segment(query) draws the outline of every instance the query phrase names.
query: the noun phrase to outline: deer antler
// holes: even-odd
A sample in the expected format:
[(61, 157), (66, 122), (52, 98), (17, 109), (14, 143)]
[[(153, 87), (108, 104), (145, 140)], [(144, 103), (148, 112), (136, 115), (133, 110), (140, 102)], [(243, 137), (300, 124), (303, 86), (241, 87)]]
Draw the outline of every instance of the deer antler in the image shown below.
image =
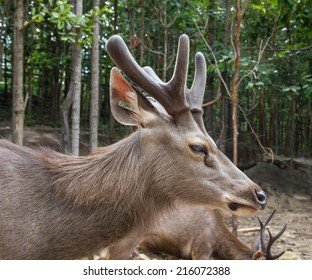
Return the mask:
[(203, 113), (202, 106), (204, 94), (206, 83), (206, 74), (207, 70), (205, 58), (201, 52), (197, 52), (195, 56), (195, 73), (193, 83), (190, 89), (186, 88), (186, 94), (187, 100), (190, 106), (193, 117), (196, 122), (204, 134), (208, 134), (205, 128), (203, 121), (202, 115)]
[(267, 229), (269, 236), (269, 240), (266, 245), (265, 238), (265, 231), (266, 227), (271, 220), (276, 211), (276, 209), (273, 210), (273, 211), (264, 223), (258, 218), (258, 220), (260, 224), (260, 235), (261, 251), (266, 259), (269, 260), (273, 260), (278, 258), (283, 255), (285, 251), (275, 255), (272, 255), (271, 250), (271, 248), (275, 241), (285, 232), (286, 228), (286, 223), (283, 227), (276, 235), (272, 236), (272, 235), (269, 229)]
[(107, 42), (106, 47), (107, 51), (114, 62), (129, 78), (132, 81), (138, 86), (148, 93), (161, 103), (161, 104), (171, 116), (176, 116), (190, 108), (185, 95), (185, 87), (188, 69), (189, 51), (189, 38), (185, 35), (180, 36), (174, 74), (169, 82), (165, 83), (149, 74), (136, 62), (130, 53), (125, 43), (121, 37), (117, 35), (113, 35)]
[[(206, 63), (204, 55), (200, 52), (197, 52), (195, 58), (195, 73), (193, 83), (190, 89), (185, 86), (185, 92), (186, 98), (191, 110), (194, 119), (203, 133), (207, 134), (203, 121), (202, 116), (203, 112), (202, 107), (203, 99), (206, 83), (206, 71), (207, 73)], [(152, 68), (147, 66), (148, 67), (143, 67), (144, 71), (152, 77), (159, 82), (162, 82), (160, 78), (157, 75)]]

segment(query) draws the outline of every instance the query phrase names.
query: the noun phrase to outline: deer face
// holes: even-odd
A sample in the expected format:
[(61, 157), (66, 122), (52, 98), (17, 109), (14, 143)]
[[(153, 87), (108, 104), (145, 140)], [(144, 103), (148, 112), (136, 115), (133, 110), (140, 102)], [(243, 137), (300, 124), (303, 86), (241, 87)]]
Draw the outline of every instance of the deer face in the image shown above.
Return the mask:
[[(231, 211), (237, 215), (241, 215), (250, 214), (260, 209), (264, 209), (266, 202), (266, 198), (264, 193), (260, 187), (253, 182), (226, 157), (217, 147), (215, 143), (209, 135), (204, 134), (198, 127), (195, 122), (191, 122), (186, 126), (182, 128), (172, 121), (162, 122), (159, 127), (155, 127), (153, 132), (149, 131), (146, 135), (142, 130), (142, 136), (145, 140), (145, 148), (147, 152), (157, 153), (160, 155), (158, 164), (164, 168), (162, 174), (166, 174), (160, 179), (167, 185), (171, 186), (174, 191), (180, 188), (178, 192), (180, 195), (179, 199), (186, 201), (195, 200), (193, 202), (207, 204), (212, 208), (222, 208)], [(189, 196), (194, 195), (193, 199)]]
[(150, 68), (144, 69), (139, 67), (128, 52), (121, 38), (117, 36), (106, 46), (115, 63), (126, 73), (129, 78), (157, 100), (145, 97), (131, 86), (123, 77), (117, 68), (112, 68), (110, 85), (111, 103), (111, 109), (114, 116), (119, 122), (128, 125), (135, 125), (141, 128), (142, 146), (144, 157), (143, 161), (155, 168), (151, 174), (155, 187), (161, 192), (174, 199), (190, 202), (206, 204), (212, 208), (220, 208), (229, 210), (238, 215), (249, 214), (259, 209), (263, 209), (266, 204), (265, 193), (231, 162), (218, 148), (203, 126), (201, 104), (205, 85), (206, 67), (202, 54), (196, 54), (196, 69), (195, 80), (190, 90), (185, 85), (188, 56), (188, 40), (180, 39), (178, 54), (174, 77), (167, 83), (163, 83)]

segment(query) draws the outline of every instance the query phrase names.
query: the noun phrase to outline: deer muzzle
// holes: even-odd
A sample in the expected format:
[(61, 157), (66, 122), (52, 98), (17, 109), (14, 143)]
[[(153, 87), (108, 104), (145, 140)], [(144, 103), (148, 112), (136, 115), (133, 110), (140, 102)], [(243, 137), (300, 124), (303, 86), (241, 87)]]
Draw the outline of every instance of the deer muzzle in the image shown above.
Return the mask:
[(267, 201), (266, 196), (264, 191), (257, 186), (256, 187), (250, 194), (248, 199), (248, 197), (227, 197), (228, 202), (229, 201), (227, 205), (228, 209), (235, 213), (237, 215), (248, 215), (258, 210), (262, 210), (266, 207)]

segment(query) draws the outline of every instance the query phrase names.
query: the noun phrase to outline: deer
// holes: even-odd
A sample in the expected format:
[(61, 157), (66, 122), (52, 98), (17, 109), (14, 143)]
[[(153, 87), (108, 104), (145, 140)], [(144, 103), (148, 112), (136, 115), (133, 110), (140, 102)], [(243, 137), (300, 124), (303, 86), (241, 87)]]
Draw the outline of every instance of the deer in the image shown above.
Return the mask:
[(133, 232), (123, 239), (119, 240), (115, 243), (104, 250), (105, 255), (100, 259), (122, 260), (129, 259), (132, 254), (136, 255), (136, 247), (157, 254), (165, 254), (169, 259), (208, 260), (212, 259), (231, 260), (255, 260), (260, 259), (273, 260), (278, 258), (283, 255), (285, 251), (275, 254), (270, 253), (273, 243), (286, 231), (286, 223), (283, 227), (276, 235), (272, 235), (268, 228), (269, 239), (267, 243), (265, 239), (265, 229), (272, 218), (276, 211), (275, 209), (263, 223), (258, 217), (260, 225), (260, 236), (255, 241), (253, 245), (249, 246), (244, 243), (233, 234), (232, 234), (223, 221), (223, 217), (219, 210), (214, 210), (204, 205), (189, 205), (177, 205), (174, 210), (169, 212), (162, 216), (157, 224), (142, 236), (139, 236), (137, 232)]
[[(189, 37), (183, 34), (179, 39), (174, 72), (169, 82), (162, 82), (152, 69), (139, 66), (131, 54), (124, 40), (118, 35), (111, 36), (106, 44), (106, 50), (116, 66), (112, 67), (110, 75), (110, 101), (111, 111), (115, 119), (123, 125), (136, 126), (137, 130), (127, 137), (111, 145), (99, 149), (97, 153), (81, 156), (60, 153), (44, 148), (32, 149), (16, 145), (6, 140), (0, 140), (0, 259), (78, 259), (104, 248), (123, 238), (135, 230), (142, 232), (153, 225), (160, 215), (172, 208), (177, 200), (189, 204), (206, 205), (213, 209), (224, 209), (236, 215), (248, 215), (266, 207), (266, 196), (263, 190), (232, 163), (218, 148), (205, 129), (203, 121), (201, 107), (206, 81), (206, 64), (204, 55), (199, 52), (195, 55), (195, 65), (196, 69), (193, 82), (190, 88), (186, 86), (189, 58)], [(149, 99), (142, 91), (148, 94)]]

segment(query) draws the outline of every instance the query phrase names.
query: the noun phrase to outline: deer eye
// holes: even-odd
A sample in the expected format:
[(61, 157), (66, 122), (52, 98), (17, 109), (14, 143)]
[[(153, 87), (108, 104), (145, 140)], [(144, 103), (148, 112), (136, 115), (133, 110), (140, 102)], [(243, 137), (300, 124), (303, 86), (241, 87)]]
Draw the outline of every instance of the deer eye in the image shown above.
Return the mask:
[(206, 157), (208, 154), (208, 152), (206, 147), (202, 145), (198, 144), (191, 144), (193, 145), (189, 145), (190, 149), (194, 152), (197, 153), (201, 153), (205, 155)]

